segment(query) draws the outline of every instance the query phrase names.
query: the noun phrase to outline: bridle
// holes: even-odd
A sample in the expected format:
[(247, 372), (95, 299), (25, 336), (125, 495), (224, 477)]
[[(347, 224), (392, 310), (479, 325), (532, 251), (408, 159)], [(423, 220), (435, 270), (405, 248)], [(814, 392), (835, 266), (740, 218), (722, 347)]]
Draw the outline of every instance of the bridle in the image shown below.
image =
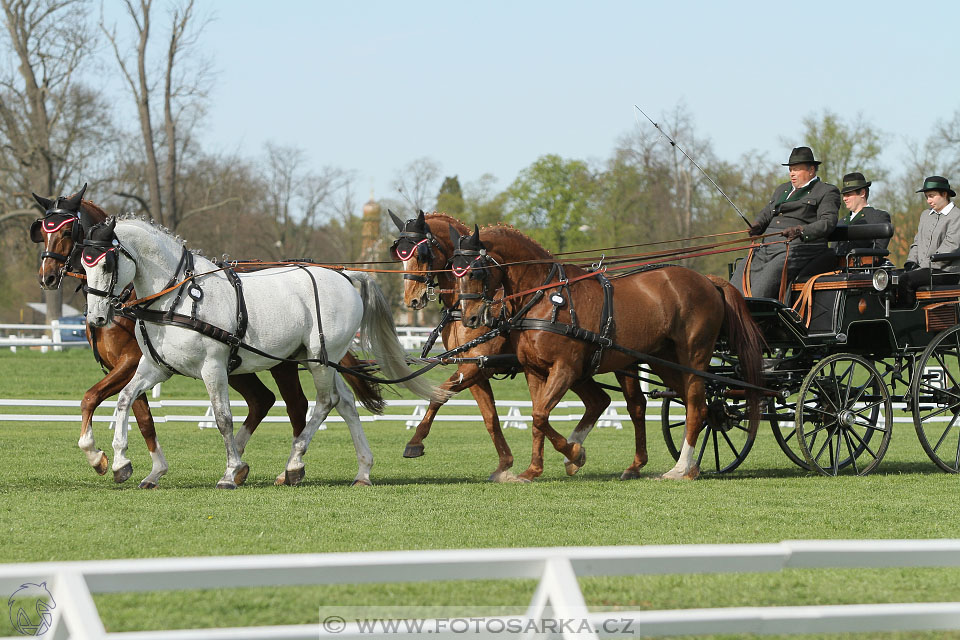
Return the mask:
[(88, 239), (80, 242), (82, 264), (87, 268), (95, 267), (103, 261), (103, 266), (111, 275), (109, 290), (101, 290), (90, 287), (88, 279), (81, 288), (85, 294), (107, 298), (110, 306), (115, 310), (119, 310), (130, 296), (133, 288), (131, 283), (118, 293), (114, 292), (118, 281), (118, 260), (121, 253), (135, 263), (133, 256), (127, 251), (112, 232), (110, 238), (99, 240)]
[(405, 228), (391, 246), (390, 250), (393, 257), (404, 263), (416, 254), (419, 261), (431, 266), (423, 275), (405, 273), (402, 279), (427, 284), (427, 298), (435, 301), (439, 287), (433, 267), (435, 256), (433, 252), (435, 247), (445, 259), (444, 265), (449, 264), (450, 260), (442, 246), (429, 230), (423, 231), (415, 229), (407, 230), (415, 225), (417, 220), (408, 220), (405, 224)]
[(30, 227), (30, 239), (37, 244), (45, 243), (44, 232), (48, 237), (52, 234), (66, 229), (63, 234), (72, 240), (73, 244), (70, 252), (66, 255), (44, 249), (39, 256), (41, 260), (49, 258), (62, 263), (60, 275), (73, 272), (80, 273), (72, 264), (72, 260), (79, 251), (80, 246), (84, 239), (85, 235), (80, 212), (61, 208), (61, 202), (67, 198), (60, 197), (52, 208), (46, 210), (43, 217), (35, 220)]
[(493, 317), (488, 311), (496, 301), (490, 285), (489, 270), (495, 267), (505, 274), (503, 266), (487, 253), (486, 249), (481, 245), (476, 249), (462, 248), (461, 243), (469, 237), (461, 236), (455, 248), (451, 261), (451, 272), (458, 279), (466, 277), (481, 281), (482, 285), (481, 293), (464, 293), (461, 288), (458, 292), (460, 300), (481, 300), (481, 307), (480, 316)]

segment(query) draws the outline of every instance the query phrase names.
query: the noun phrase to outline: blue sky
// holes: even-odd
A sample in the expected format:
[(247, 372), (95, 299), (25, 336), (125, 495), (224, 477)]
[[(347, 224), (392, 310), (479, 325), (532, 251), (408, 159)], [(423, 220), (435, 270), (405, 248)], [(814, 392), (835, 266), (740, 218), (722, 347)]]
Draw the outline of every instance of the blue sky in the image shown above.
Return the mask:
[(848, 121), (859, 116), (888, 134), (884, 163), (896, 172), (909, 140), (923, 142), (939, 119), (949, 119), (960, 105), (953, 32), (960, 16), (960, 4), (951, 2), (633, 2), (594, 0), (590, 2), (494, 0), (479, 2), (375, 1), (199, 0), (200, 11), (216, 16), (201, 40), (218, 73), (203, 138), (211, 148), (257, 155), (265, 141), (304, 148), (313, 166), (331, 165), (357, 171), (356, 192), (365, 200), (372, 185), (378, 197), (393, 197), (388, 188), (397, 171), (413, 159), (428, 156), (465, 184), (491, 172), (503, 187), (541, 155), (555, 153), (567, 158), (602, 160), (609, 157), (619, 137), (637, 126), (634, 103), (657, 119), (682, 102), (721, 158), (733, 160), (754, 149), (775, 163), (783, 162), (800, 135), (802, 118), (829, 109)]

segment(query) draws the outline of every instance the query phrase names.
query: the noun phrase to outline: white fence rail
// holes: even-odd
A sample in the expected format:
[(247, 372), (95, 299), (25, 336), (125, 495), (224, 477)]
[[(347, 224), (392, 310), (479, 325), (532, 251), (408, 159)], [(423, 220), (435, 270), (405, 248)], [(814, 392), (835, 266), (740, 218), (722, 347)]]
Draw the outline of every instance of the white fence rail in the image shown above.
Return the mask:
[[(55, 321), (51, 324), (0, 324), (0, 348), (9, 347), (11, 351), (16, 351), (18, 347), (39, 347), (44, 351), (50, 348), (58, 351), (65, 347), (88, 347), (86, 340), (77, 332), (85, 330), (85, 325), (63, 324)], [(422, 327), (402, 326), (397, 328), (397, 333), (402, 346), (407, 351), (420, 351), (431, 331), (432, 327)], [(438, 340), (433, 349), (435, 351), (442, 351), (442, 343)]]
[(9, 347), (11, 351), (16, 351), (18, 347), (38, 347), (45, 352), (51, 348), (55, 351), (59, 351), (66, 347), (89, 347), (84, 335), (85, 325), (81, 324), (62, 324), (55, 321), (51, 324), (0, 324), (0, 348)]
[(400, 625), (394, 633), (361, 627), (358, 621), (330, 626), (320, 606), (316, 624), (234, 628), (106, 633), (92, 594), (219, 588), (471, 580), (536, 579), (540, 581), (520, 620), (542, 622), (536, 629), (561, 629), (554, 637), (579, 638), (721, 634), (802, 634), (960, 629), (960, 602), (746, 607), (643, 611), (589, 611), (578, 582), (579, 577), (666, 574), (771, 573), (789, 569), (941, 567), (960, 567), (960, 540), (822, 540), (756, 544), (490, 549), (144, 559), (0, 565), (0, 593), (15, 593), (24, 583), (44, 584), (54, 605), (47, 637), (59, 640), (165, 640), (222, 639), (240, 640), (346, 638), (356, 640), (397, 635), (435, 638), (516, 637), (504, 632), (507, 617), (482, 618), (467, 632), (430, 620), (418, 630)]
[[(155, 423), (195, 422), (202, 428), (215, 428), (210, 400), (153, 400), (149, 401)], [(33, 422), (80, 422), (80, 400), (52, 400), (0, 399), (0, 409), (41, 407), (76, 410), (69, 413), (0, 413), (0, 421)], [(384, 415), (360, 415), (361, 422), (403, 422), (408, 429), (416, 427), (429, 404), (427, 400), (389, 400)], [(528, 401), (497, 401), (502, 427), (526, 429), (531, 419), (532, 402)], [(435, 417), (434, 422), (483, 422), (474, 400), (448, 400), (445, 406), (453, 408), (472, 408), (470, 413), (457, 413), (453, 411), (442, 411)], [(580, 421), (585, 406), (579, 401), (562, 401), (551, 415), (551, 421), (561, 422)], [(621, 428), (623, 421), (630, 421), (625, 410), (626, 402), (620, 401), (611, 404), (598, 421), (597, 426)], [(246, 404), (239, 400), (231, 400), (234, 422), (242, 422), (246, 416)], [(648, 420), (659, 420), (659, 402), (649, 402), (648, 407)], [(279, 414), (266, 416), (262, 422), (289, 423), (288, 416)], [(332, 411), (324, 423), (343, 423), (343, 418)], [(94, 422), (114, 422), (113, 415), (94, 415)], [(116, 400), (110, 400), (99, 406), (104, 409), (116, 410)], [(197, 408), (204, 413), (180, 414), (180, 410)], [(277, 401), (275, 408), (285, 409), (285, 402)], [(315, 403), (310, 400), (309, 405), (312, 412)], [(682, 408), (678, 408), (678, 417)]]

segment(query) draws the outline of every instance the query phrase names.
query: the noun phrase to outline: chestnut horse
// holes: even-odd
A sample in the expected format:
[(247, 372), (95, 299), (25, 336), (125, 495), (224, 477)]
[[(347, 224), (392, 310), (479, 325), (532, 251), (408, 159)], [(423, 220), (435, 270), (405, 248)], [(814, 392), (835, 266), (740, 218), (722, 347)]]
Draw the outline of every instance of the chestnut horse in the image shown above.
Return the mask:
[[(73, 268), (82, 273), (79, 263), (79, 244), (87, 228), (106, 220), (107, 214), (93, 202), (83, 199), (85, 186), (73, 196), (50, 199), (32, 194), (45, 213), (31, 228), (31, 240), (44, 244), (38, 276), (42, 289), (59, 289), (64, 275), (73, 275)], [(86, 335), (95, 357), (107, 374), (85, 393), (81, 405), (82, 417), (80, 443), (92, 440), (92, 421), (95, 410), (103, 401), (119, 392), (132, 379), (142, 354), (135, 336), (134, 320), (117, 316), (115, 324), (105, 328), (86, 327)], [(255, 374), (229, 376), (229, 384), (241, 395), (248, 406), (248, 413), (238, 434), (238, 446), (241, 452), (249, 439), (276, 401), (275, 396)], [(295, 438), (305, 428), (308, 403), (301, 387), (296, 363), (281, 362), (270, 371), (285, 402)], [(156, 488), (167, 466), (157, 440), (154, 423), (145, 394), (133, 401), (132, 409), (149, 452), (156, 462), (154, 471), (140, 483), (139, 488)], [(382, 413), (383, 401), (378, 389), (364, 380), (347, 375), (346, 379), (354, 389), (362, 405), (372, 412)], [(106, 474), (110, 460), (102, 450), (96, 449), (88, 457), (88, 461), (100, 475)], [(114, 472), (114, 482), (122, 483), (132, 475), (132, 465)], [(349, 351), (341, 362), (345, 366), (355, 366), (359, 363)], [(286, 473), (280, 473), (276, 484), (286, 483)]]
[[(759, 386), (762, 380), (761, 352), (762, 334), (749, 314), (743, 296), (724, 280), (708, 277), (683, 267), (669, 266), (609, 279), (571, 265), (558, 265), (553, 255), (516, 229), (499, 225), (466, 237), (450, 227), (451, 242), (458, 247), (453, 260), (453, 272), (458, 278), (463, 323), (468, 327), (493, 326), (498, 322), (492, 311), (494, 293), (502, 286), (504, 314), (513, 328), (508, 335), (526, 376), (533, 403), (533, 425), (542, 431), (557, 450), (573, 461), (583, 455), (582, 440), (562, 438), (549, 424), (549, 414), (572, 384), (593, 374), (621, 370), (642, 360), (637, 352), (654, 357), (647, 362), (665, 385), (674, 390), (686, 404), (685, 439), (678, 462), (662, 477), (695, 479), (700, 473), (694, 454), (697, 437), (707, 415), (704, 379), (690, 370), (707, 371), (722, 328), (739, 359), (742, 376), (748, 384)], [(635, 477), (647, 459), (644, 434), (645, 402), (642, 394), (624, 393), (636, 430), (637, 450), (633, 464), (624, 471), (622, 479)], [(759, 416), (759, 395), (748, 389), (751, 433), (755, 433)], [(610, 306), (605, 304), (605, 289), (609, 289)], [(604, 322), (605, 306), (610, 323)]]
[[(450, 350), (486, 334), (487, 328), (467, 328), (460, 321), (456, 309), (457, 299), (455, 295), (456, 280), (449, 271), (449, 263), (454, 251), (448, 230), (450, 226), (465, 234), (470, 231), (463, 223), (449, 215), (436, 213), (426, 215), (421, 211), (417, 218), (403, 222), (390, 211), (390, 215), (401, 234), (392, 247), (393, 258), (402, 261), (406, 271), (411, 272), (404, 276), (404, 303), (412, 309), (423, 309), (427, 304), (431, 288), (440, 288), (439, 297), (445, 313), (455, 313), (454, 319), (444, 323), (441, 335), (443, 345)], [(469, 388), (480, 410), (499, 457), (498, 466), (489, 479), (493, 481), (529, 480), (540, 475), (543, 468), (542, 447), (534, 447), (530, 467), (518, 476), (508, 472), (513, 463), (512, 453), (503, 435), (490, 382), (492, 376), (506, 371), (492, 367), (481, 367), (474, 363), (462, 363), (440, 389), (454, 393)], [(572, 389), (585, 404), (584, 414), (574, 431), (585, 437), (609, 404), (611, 399), (591, 377), (573, 383)], [(423, 439), (428, 435), (435, 417), (443, 402), (432, 401), (404, 451), (404, 457), (417, 457), (424, 454)], [(495, 356), (513, 355), (512, 347), (506, 338), (495, 337), (460, 354), (464, 357)], [(578, 463), (567, 461), (566, 468), (568, 474), (573, 475), (581, 467)], [(534, 437), (542, 444), (543, 435), (535, 430)]]

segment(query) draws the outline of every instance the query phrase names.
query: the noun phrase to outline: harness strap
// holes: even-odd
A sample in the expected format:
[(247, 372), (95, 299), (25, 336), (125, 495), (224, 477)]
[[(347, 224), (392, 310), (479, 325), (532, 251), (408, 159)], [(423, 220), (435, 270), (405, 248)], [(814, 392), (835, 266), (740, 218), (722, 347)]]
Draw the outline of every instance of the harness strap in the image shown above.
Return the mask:
[(699, 370), (666, 360), (616, 344), (609, 338), (583, 328), (561, 323), (551, 323), (545, 320), (533, 319), (524, 319), (512, 327), (521, 330), (540, 330), (596, 344), (600, 344), (652, 365), (658, 365), (699, 376), (705, 379), (720, 382), (727, 385), (774, 394), (773, 390), (758, 386), (742, 381)]
[[(601, 327), (601, 337), (612, 341), (612, 336), (615, 324), (613, 314), (613, 287), (609, 280), (603, 274), (598, 272), (596, 276), (603, 287), (604, 291), (604, 300), (602, 308)], [(592, 356), (591, 366), (594, 376), (598, 372), (603, 355), (605, 346), (602, 341), (599, 347)]]
[[(227, 269), (225, 272), (228, 279), (235, 289), (237, 300), (236, 310), (237, 324), (236, 337), (242, 342), (246, 332), (248, 323), (248, 315), (242, 288), (242, 281), (233, 269)], [(231, 346), (228, 362), (229, 371), (233, 371), (241, 364), (242, 360), (238, 355), (239, 345)]]
[(443, 306), (441, 320), (436, 327), (431, 331), (427, 338), (421, 353), (421, 357), (426, 358), (438, 338), (446, 325), (454, 321), (458, 321), (462, 318), (458, 309), (451, 309)]
[(299, 268), (304, 270), (310, 278), (312, 283), (315, 301), (318, 330), (320, 342), (320, 360), (325, 362), (328, 360), (325, 345), (320, 308), (319, 296), (317, 284), (315, 278), (306, 266), (302, 265), (297, 265)]
[[(153, 360), (173, 374), (179, 373), (175, 368), (170, 365), (162, 358), (153, 345), (147, 332), (143, 318), (137, 318), (139, 327), (144, 341)], [(163, 312), (145, 310), (143, 312), (154, 313), (161, 317), (165, 315)]]

